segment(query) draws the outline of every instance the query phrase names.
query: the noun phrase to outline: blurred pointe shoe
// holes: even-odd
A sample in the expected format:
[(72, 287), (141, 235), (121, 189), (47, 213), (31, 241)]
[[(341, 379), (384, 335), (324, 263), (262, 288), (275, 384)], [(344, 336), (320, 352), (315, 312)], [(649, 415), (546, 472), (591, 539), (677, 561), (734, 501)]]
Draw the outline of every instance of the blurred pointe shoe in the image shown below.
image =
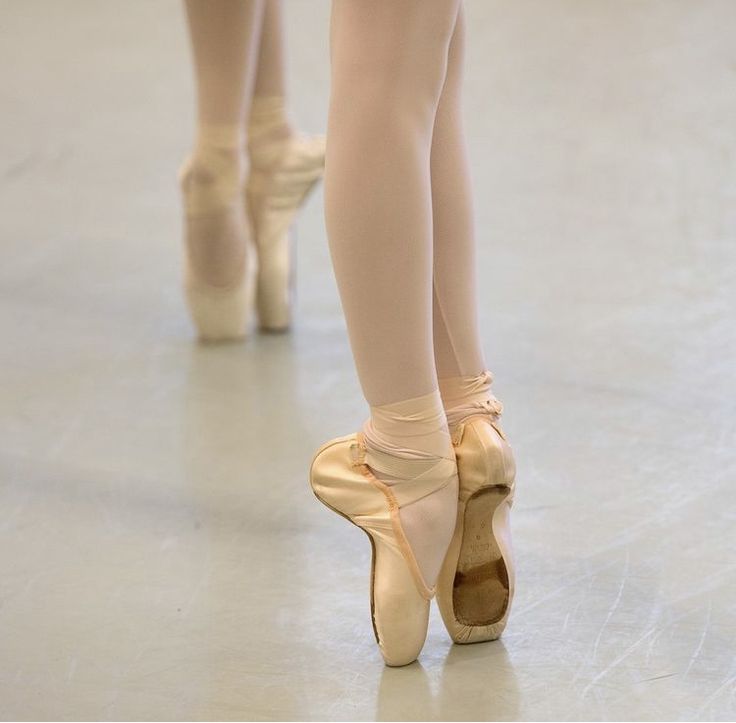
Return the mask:
[(239, 340), (246, 336), (254, 305), (257, 267), (257, 255), (252, 241), (247, 212), (242, 203), (243, 172), (241, 164), (232, 161), (228, 154), (209, 153), (205, 158), (193, 156), (186, 160), (178, 175), (183, 196), (185, 216), (185, 261), (183, 282), (186, 301), (200, 340), (206, 342)]
[(362, 432), (330, 440), (315, 453), (310, 470), (310, 485), (316, 497), (329, 508), (365, 531), (371, 541), (372, 551), (370, 594), (372, 623), (375, 637), (386, 664), (390, 666), (404, 666), (414, 661), (422, 649), (427, 633), (430, 603), (435, 591), (435, 580), (426, 581), (399, 517), (401, 510), (426, 501), (437, 502), (423, 507), (421, 519), (441, 547), (439, 560), (441, 560), (452, 532), (452, 513), (446, 536), (442, 531), (441, 515), (446, 513), (450, 504), (453, 513), (457, 495), (457, 474), (454, 460), (442, 458), (422, 477), (389, 486), (377, 478), (365, 462), (366, 450)]
[(258, 269), (256, 303), (260, 329), (268, 331), (284, 331), (290, 327), (295, 288), (295, 267), (290, 230), (295, 217), (324, 172), (325, 136), (309, 136), (296, 134), (273, 142), (259, 145), (251, 151), (252, 166), (246, 189), (246, 200), (258, 255)]
[(458, 467), (459, 493), (456, 528), (442, 567), (437, 585), (437, 599), (444, 624), (455, 643), (471, 643), (497, 639), (505, 629), (514, 595), (515, 573), (509, 522), (510, 510), (513, 502), (515, 481), (515, 463), (512, 451), (498, 420), (504, 407), (493, 396), (485, 410), (459, 424), (452, 434)]

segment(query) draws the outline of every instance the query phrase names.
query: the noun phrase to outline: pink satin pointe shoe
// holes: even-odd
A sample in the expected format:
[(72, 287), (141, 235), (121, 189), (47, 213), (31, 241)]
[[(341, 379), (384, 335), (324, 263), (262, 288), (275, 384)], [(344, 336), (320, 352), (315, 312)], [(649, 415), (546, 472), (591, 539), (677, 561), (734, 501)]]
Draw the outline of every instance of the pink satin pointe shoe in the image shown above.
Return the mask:
[(227, 163), (219, 168), (217, 159), (209, 159), (210, 168), (197, 167), (190, 158), (183, 165), (179, 173), (185, 213), (185, 259), (183, 285), (186, 303), (201, 342), (219, 342), (243, 339), (247, 334), (255, 300), (257, 259), (249, 228), (249, 221), (241, 199), (243, 181)]
[(324, 173), (325, 137), (296, 134), (287, 139), (274, 142), (258, 151), (259, 165), (252, 167), (246, 190), (246, 200), (252, 222), (259, 263), (257, 282), (256, 305), (260, 328), (266, 331), (285, 331), (290, 327), (295, 285), (294, 260), (291, 245), (290, 229), (296, 215)]
[[(385, 662), (388, 666), (401, 666), (414, 662), (423, 647), (427, 632), (430, 602), (435, 593), (435, 581), (426, 581), (400, 519), (400, 510), (431, 495), (439, 495), (438, 507), (446, 511), (448, 503), (454, 506), (457, 495), (457, 474), (454, 460), (441, 458), (431, 472), (438, 481), (430, 483), (422, 478), (390, 486), (377, 479), (365, 462), (366, 449), (360, 432), (330, 440), (316, 451), (310, 470), (310, 485), (316, 497), (329, 508), (360, 528), (368, 535), (372, 548), (370, 603), (374, 635)], [(451, 520), (442, 544), (441, 554), (445, 552), (452, 530)], [(427, 514), (426, 523), (434, 532), (436, 525), (432, 514)]]
[(443, 621), (451, 638), (457, 643), (472, 643), (497, 639), (505, 629), (514, 595), (515, 575), (509, 520), (515, 485), (515, 463), (512, 450), (498, 420), (503, 408), (495, 397), (484, 411), (460, 424), (453, 434), (459, 481), (459, 494), (455, 532), (447, 552), (437, 584), (437, 600)]

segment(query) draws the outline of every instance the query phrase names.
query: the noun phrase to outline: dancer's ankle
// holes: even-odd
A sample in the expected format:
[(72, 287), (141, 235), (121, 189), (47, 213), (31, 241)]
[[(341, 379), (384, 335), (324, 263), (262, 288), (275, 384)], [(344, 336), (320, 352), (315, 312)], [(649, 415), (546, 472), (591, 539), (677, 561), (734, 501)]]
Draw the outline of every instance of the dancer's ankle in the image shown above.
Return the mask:
[(494, 419), (498, 418), (504, 409), (501, 403), (491, 392), (493, 376), (489, 370), (484, 370), (478, 374), (440, 378), (439, 387), (450, 433), (454, 435), (461, 424), (471, 417), (481, 415), (487, 415)]
[(366, 449), (365, 462), (378, 479), (401, 493), (401, 485), (421, 486), (420, 496), (416, 501), (400, 508), (399, 515), (402, 528), (426, 584), (430, 587), (434, 586), (454, 529), (456, 516), (458, 483), (456, 462), (439, 390), (427, 394), (392, 404), (371, 407), (371, 416), (363, 425), (363, 437)]
[(409, 461), (420, 460), (434, 460), (444, 457), (453, 458), (451, 441), (439, 390), (435, 390), (427, 394), (398, 402), (377, 406), (371, 406), (371, 415), (363, 424), (363, 433), (366, 446), (369, 452), (373, 451)]
[(282, 96), (256, 96), (253, 100), (248, 121), (248, 150), (253, 167), (259, 170), (266, 170), (276, 164), (286, 144), (294, 135), (294, 130), (289, 120), (286, 108), (286, 99)]
[(198, 128), (193, 149), (179, 176), (189, 214), (209, 213), (230, 206), (240, 195), (244, 181), (248, 173), (248, 160), (244, 152), (245, 135), (240, 125), (201, 123)]
[(197, 128), (192, 156), (195, 159), (205, 162), (211, 159), (217, 159), (223, 162), (237, 163), (242, 162), (246, 145), (246, 132), (240, 123), (222, 123), (200, 122)]

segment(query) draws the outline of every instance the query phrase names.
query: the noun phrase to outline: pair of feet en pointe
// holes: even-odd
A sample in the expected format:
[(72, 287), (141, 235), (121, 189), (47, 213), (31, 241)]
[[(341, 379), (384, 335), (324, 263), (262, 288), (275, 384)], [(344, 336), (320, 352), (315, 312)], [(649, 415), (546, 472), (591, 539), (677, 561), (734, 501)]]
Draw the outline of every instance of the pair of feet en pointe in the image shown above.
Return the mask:
[[(370, 605), (374, 636), (387, 666), (402, 666), (415, 661), (426, 639), (431, 599), (435, 596), (447, 631), (454, 643), (474, 643), (498, 639), (506, 626), (514, 593), (515, 576), (508, 515), (514, 498), (515, 464), (513, 453), (499, 421), (503, 405), (489, 392), (482, 401), (471, 402), (469, 412), (450, 428), (453, 460), (442, 456), (432, 470), (406, 482), (388, 484), (378, 477), (378, 468), (390, 470), (392, 462), (366, 446), (365, 425), (359, 432), (328, 441), (316, 452), (310, 470), (310, 484), (316, 497), (326, 506), (366, 532), (372, 545)], [(490, 386), (493, 377), (487, 369), (478, 377)]]
[(290, 327), (294, 297), (294, 268), (291, 228), (297, 213), (324, 173), (325, 136), (309, 136), (288, 130), (244, 143), (242, 129), (229, 126), (211, 126), (201, 130), (193, 152), (183, 165), (179, 174), (185, 213), (185, 239), (184, 291), (190, 314), (200, 340), (204, 342), (225, 342), (243, 339), (249, 332), (255, 310), (259, 329), (280, 333)]
[[(362, 431), (329, 441), (316, 452), (310, 470), (310, 484), (315, 495), (325, 505), (365, 531), (372, 545), (370, 588), (371, 617), (376, 640), (387, 665), (402, 666), (416, 660), (426, 639), (430, 602), (435, 595), (448, 633), (456, 644), (498, 639), (506, 625), (514, 592), (514, 569), (508, 518), (514, 495), (515, 464), (511, 448), (499, 423), (502, 405), (490, 394), (451, 428), (452, 458), (441, 458), (434, 469), (409, 481), (391, 486), (378, 478), (366, 459), (372, 460)], [(191, 316), (202, 341), (240, 340), (248, 333), (254, 308), (262, 331), (285, 331), (291, 323), (294, 272), (289, 228), (308, 195), (324, 173), (324, 137), (289, 133), (276, 138), (260, 138), (245, 149), (238, 128), (208, 128), (180, 172), (185, 211), (185, 292)], [(442, 565), (426, 571), (427, 554)], [(422, 530), (421, 551), (417, 549), (417, 522)], [(486, 370), (482, 379), (490, 385), (493, 376)]]

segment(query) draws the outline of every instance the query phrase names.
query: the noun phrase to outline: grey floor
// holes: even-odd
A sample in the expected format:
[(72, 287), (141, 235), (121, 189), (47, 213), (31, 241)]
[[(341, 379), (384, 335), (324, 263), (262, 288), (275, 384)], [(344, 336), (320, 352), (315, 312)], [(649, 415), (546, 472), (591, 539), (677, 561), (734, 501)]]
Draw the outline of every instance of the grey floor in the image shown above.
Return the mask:
[[(373, 641), (368, 608), (369, 547), (364, 536), (319, 505), (306, 486), (308, 459), (323, 440), (356, 430), (367, 412), (356, 380), (327, 250), (319, 194), (312, 199), (298, 226), (298, 320), (291, 336), (258, 336), (237, 347), (197, 347), (180, 297), (180, 209), (174, 176), (192, 135), (192, 89), (183, 17), (178, 2), (6, 1), (0, 3), (0, 339), (0, 714), (3, 718), (164, 719), (727, 719), (736, 716), (736, 415), (734, 291), (736, 264), (736, 4), (729, 0), (515, 0), (470, 2), (467, 121), (476, 184), (483, 342), (518, 458), (518, 494), (513, 516), (519, 575), (518, 596), (507, 633), (499, 643), (452, 647), (435, 610), (421, 660), (406, 669), (385, 669)], [(327, 2), (289, 2), (290, 74), (294, 115), (305, 130), (324, 129), (327, 95)]]

